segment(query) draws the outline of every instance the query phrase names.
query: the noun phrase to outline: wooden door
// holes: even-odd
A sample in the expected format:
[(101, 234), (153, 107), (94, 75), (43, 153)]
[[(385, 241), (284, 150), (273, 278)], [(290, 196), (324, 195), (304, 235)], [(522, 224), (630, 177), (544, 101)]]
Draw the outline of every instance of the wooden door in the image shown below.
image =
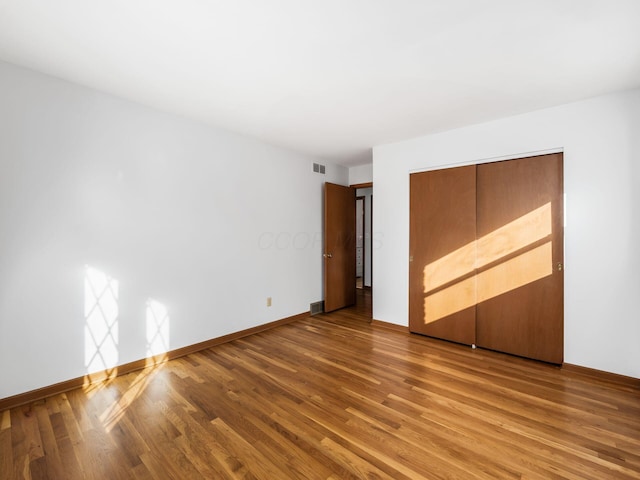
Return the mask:
[(483, 347), (558, 364), (563, 362), (563, 166), (562, 153), (479, 165), (477, 169), (477, 286), (478, 302), (476, 310), (477, 344)]
[(411, 174), (410, 179), (410, 212), (409, 323), (410, 331), (465, 344), (475, 344), (475, 307), (476, 301), (475, 278), (476, 200), (476, 166), (469, 166)]
[(355, 234), (356, 225), (355, 220), (355, 189), (326, 182), (325, 186), (324, 257), (324, 271), (325, 311), (328, 312), (354, 304), (356, 299), (356, 265)]

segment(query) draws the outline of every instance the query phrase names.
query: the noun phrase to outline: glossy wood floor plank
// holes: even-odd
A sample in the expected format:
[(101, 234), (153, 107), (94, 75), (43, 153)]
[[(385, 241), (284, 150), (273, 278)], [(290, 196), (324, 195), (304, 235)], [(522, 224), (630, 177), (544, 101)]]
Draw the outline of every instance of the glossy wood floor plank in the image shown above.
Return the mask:
[(370, 323), (370, 297), (362, 295), (354, 308), (301, 320), (96, 385), (0, 413), (0, 479), (270, 479), (512, 479), (627, 479), (640, 478), (640, 382), (599, 375), (586, 370), (559, 367), (408, 334)]

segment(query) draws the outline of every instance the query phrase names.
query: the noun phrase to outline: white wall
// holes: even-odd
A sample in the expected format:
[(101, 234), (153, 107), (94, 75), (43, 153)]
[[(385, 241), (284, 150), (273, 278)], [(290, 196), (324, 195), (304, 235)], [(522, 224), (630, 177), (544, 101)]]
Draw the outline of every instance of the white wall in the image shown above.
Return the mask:
[(349, 185), (355, 185), (373, 182), (373, 164), (366, 164), (364, 165), (355, 166), (349, 168)]
[(374, 318), (402, 325), (408, 323), (409, 173), (416, 171), (484, 161), (520, 157), (547, 151), (564, 150), (564, 184), (566, 199), (565, 261), (565, 362), (640, 378), (640, 317), (638, 313), (638, 297), (640, 290), (640, 89), (584, 101), (389, 145), (374, 148), (373, 171), (376, 199), (373, 223), (380, 234), (381, 244), (374, 252), (373, 293)]
[[(321, 213), (323, 181), (348, 184), (348, 169), (163, 113), (0, 62), (0, 366), (0, 399), (86, 374), (84, 344), (84, 265), (91, 265), (118, 280), (118, 365), (146, 357), (145, 302), (153, 298), (166, 306), (170, 319), (170, 350), (310, 310), (308, 303), (322, 299)], [(312, 162), (327, 164), (327, 175), (312, 173)], [(266, 296), (273, 297), (273, 307), (266, 308)]]

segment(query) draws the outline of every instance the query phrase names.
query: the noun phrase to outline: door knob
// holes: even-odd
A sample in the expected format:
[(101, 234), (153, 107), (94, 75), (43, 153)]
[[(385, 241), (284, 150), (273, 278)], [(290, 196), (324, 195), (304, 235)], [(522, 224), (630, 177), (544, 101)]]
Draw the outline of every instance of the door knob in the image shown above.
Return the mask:
[(562, 271), (563, 269), (563, 264), (560, 262), (558, 262), (557, 265), (557, 271)]
[(332, 258), (332, 254), (330, 253), (325, 253), (323, 256), (326, 258)]

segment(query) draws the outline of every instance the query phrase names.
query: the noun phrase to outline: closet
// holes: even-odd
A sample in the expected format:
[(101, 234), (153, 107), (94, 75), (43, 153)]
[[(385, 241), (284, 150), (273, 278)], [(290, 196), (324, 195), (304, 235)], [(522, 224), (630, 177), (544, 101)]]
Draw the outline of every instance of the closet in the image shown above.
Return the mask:
[(409, 327), (412, 332), (558, 364), (563, 362), (563, 164), (562, 153), (417, 173), (410, 175), (410, 204)]

